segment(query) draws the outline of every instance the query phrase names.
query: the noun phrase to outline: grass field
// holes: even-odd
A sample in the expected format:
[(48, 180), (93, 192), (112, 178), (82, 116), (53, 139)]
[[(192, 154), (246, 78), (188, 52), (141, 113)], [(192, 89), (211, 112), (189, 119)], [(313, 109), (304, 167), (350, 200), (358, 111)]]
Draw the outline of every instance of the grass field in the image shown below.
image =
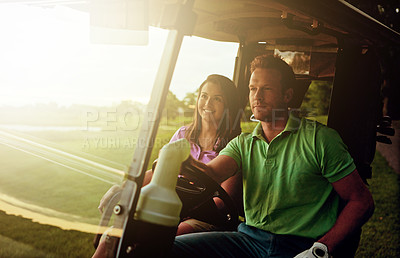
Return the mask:
[(0, 210), (0, 257), (8, 258), (9, 257), (78, 257), (90, 257), (94, 250), (92, 243), (93, 241), (94, 235), (77, 231), (69, 230), (63, 230), (57, 227), (40, 224), (18, 216), (7, 215)]
[[(97, 209), (98, 201), (111, 184), (96, 179), (88, 170), (89, 175), (80, 173), (70, 169), (5, 146), (0, 145), (0, 152), (2, 156), (0, 163), (0, 193), (16, 198), (32, 206), (26, 206), (31, 210), (41, 206), (43, 213), (69, 220), (97, 225), (101, 216)], [(19, 216), (9, 215), (0, 210), (0, 257), (90, 257), (93, 252), (92, 242), (93, 234), (81, 232), (74, 230), (63, 230), (58, 227), (41, 224)], [(399, 222), (400, 211), (399, 204), (399, 176), (390, 169), (381, 155), (377, 154), (373, 164), (373, 178), (370, 182), (370, 187), (376, 202), (376, 211), (371, 220), (365, 225), (357, 257), (400, 257)], [(128, 132), (104, 132), (32, 132), (29, 137), (36, 137), (76, 154), (113, 167), (122, 168), (129, 165), (134, 150), (133, 139), (138, 136)], [(156, 158), (160, 148), (168, 141), (178, 126), (169, 124), (160, 127), (157, 139), (152, 154), (151, 160)], [(242, 125), (244, 132), (250, 132), (255, 124), (250, 122)]]
[[(109, 177), (114, 180), (111, 184), (97, 179), (106, 176), (97, 174), (77, 161), (75, 165), (73, 160), (59, 160), (55, 157), (49, 158), (70, 166), (68, 168), (41, 158), (28, 153), (0, 144), (0, 152), (2, 157), (0, 161), (0, 200), (17, 205), (29, 212), (40, 213), (49, 217), (55, 217), (73, 222), (86, 223), (97, 226), (100, 219), (100, 214), (97, 208), (100, 199), (113, 183), (120, 183), (123, 178)], [(0, 257), (90, 257), (94, 250), (92, 244), (94, 234), (70, 230), (63, 230), (57, 227), (34, 222), (30, 219), (23, 218), (19, 216), (10, 215), (3, 212), (0, 201)], [(131, 162), (139, 131), (102, 131), (98, 132), (78, 131), (33, 131), (28, 134), (17, 134), (27, 139), (48, 146), (118, 169), (126, 169)], [(160, 126), (150, 161), (154, 160), (157, 156), (160, 148), (167, 143), (178, 127), (166, 124)]]
[(384, 157), (377, 152), (373, 164), (373, 175), (371, 180), (369, 180), (370, 187), (375, 203), (375, 211), (372, 217), (363, 228), (360, 245), (355, 257), (400, 257), (400, 192), (399, 188), (400, 180), (400, 175), (395, 173), (388, 165)]
[[(21, 201), (62, 213), (67, 217), (78, 216), (80, 221), (97, 224), (100, 217), (97, 208), (98, 202), (111, 185), (122, 182), (123, 176), (113, 176), (94, 171), (92, 167), (83, 164), (77, 160), (53, 156), (51, 152), (49, 159), (56, 160), (57, 164), (33, 155), (39, 151), (27, 153), (0, 144), (0, 152), (2, 156), (0, 163), (0, 194), (13, 197)], [(92, 132), (82, 131), (65, 132), (49, 131), (35, 131), (23, 136), (27, 139), (62, 150), (80, 157), (114, 168), (127, 171), (131, 161), (139, 132), (111, 131)], [(175, 131), (176, 127), (166, 126), (161, 126), (155, 143), (153, 152), (150, 161), (154, 160), (157, 156), (160, 148), (167, 143)], [(61, 167), (60, 163), (69, 165)]]

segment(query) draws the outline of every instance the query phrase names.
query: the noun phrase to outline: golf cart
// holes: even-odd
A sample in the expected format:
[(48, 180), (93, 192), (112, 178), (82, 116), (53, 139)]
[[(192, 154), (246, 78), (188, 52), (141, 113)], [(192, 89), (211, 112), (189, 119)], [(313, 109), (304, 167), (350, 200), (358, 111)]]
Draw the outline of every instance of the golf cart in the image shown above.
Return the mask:
[[(141, 187), (146, 169), (151, 161), (150, 155), (152, 150), (183, 38), (192, 35), (217, 41), (239, 43), (234, 69), (233, 79), (239, 91), (241, 107), (246, 108), (250, 73), (249, 64), (254, 57), (261, 54), (280, 54), (294, 69), (299, 88), (290, 108), (299, 108), (310, 84), (314, 81), (333, 82), (327, 125), (337, 130), (348, 147), (360, 174), (365, 181), (372, 176), (370, 166), (374, 157), (376, 141), (388, 142), (384, 135), (392, 135), (389, 118), (382, 117), (380, 90), (382, 81), (380, 56), (382, 49), (400, 43), (400, 34), (377, 21), (344, 1), (312, 0), (304, 1), (274, 0), (189, 0), (185, 1), (139, 0), (132, 1), (126, 0), (116, 7), (106, 1), (92, 2), (91, 21), (95, 27), (107, 27), (114, 34), (113, 19), (126, 18), (126, 24), (117, 22), (116, 29), (139, 29), (129, 23), (130, 12), (126, 11), (125, 4), (133, 2), (141, 15), (141, 30), (145, 30), (148, 25), (170, 30), (146, 113), (137, 141), (137, 145), (127, 173), (122, 173), (125, 179), (123, 190), (115, 196), (106, 208), (100, 224), (99, 235), (113, 226), (106, 237), (108, 257), (163, 256), (169, 249), (175, 236), (176, 226), (180, 218), (188, 215), (196, 217), (196, 209), (216, 197), (221, 198), (231, 208), (225, 213), (219, 214), (229, 228), (238, 223), (238, 212), (225, 192), (214, 182), (205, 176), (201, 169), (182, 163), (187, 157), (187, 146), (183, 143), (177, 147), (167, 147), (154, 168), (159, 183), (145, 189)], [(157, 188), (159, 184), (177, 191), (181, 198), (177, 200), (174, 194), (161, 194), (172, 198), (151, 199), (153, 194), (159, 195)], [(112, 36), (102, 37), (102, 30), (93, 30), (93, 40), (105, 43), (117, 43)], [(81, 10), (89, 11), (88, 3), (69, 1), (65, 5)], [(3, 139), (15, 137), (2, 132)], [(112, 173), (118, 173), (122, 170), (106, 169)], [(166, 219), (169, 211), (173, 219)], [(179, 213), (183, 202), (182, 210), (187, 214)], [(106, 168), (96, 165), (98, 170)], [(177, 188), (175, 180), (179, 178)], [(173, 162), (165, 162), (177, 158)], [(157, 205), (151, 202), (157, 200)]]
[[(141, 137), (149, 143), (136, 151), (128, 178), (117, 208), (118, 214), (113, 226), (121, 231), (111, 251), (119, 257), (128, 257), (136, 255), (161, 255), (167, 251), (174, 237), (173, 230), (168, 232), (161, 241), (154, 241), (151, 236), (145, 237), (147, 230), (154, 226), (145, 217), (139, 218), (143, 208), (137, 206), (144, 169), (148, 160), (151, 143), (155, 136), (159, 113), (164, 105), (165, 97), (172, 75), (182, 39), (184, 35), (194, 35), (220, 41), (238, 42), (239, 46), (233, 79), (240, 93), (242, 108), (247, 104), (248, 84), (250, 73), (249, 64), (254, 57), (261, 54), (279, 54), (291, 64), (296, 74), (299, 86), (296, 99), (291, 104), (291, 108), (299, 108), (305, 93), (311, 82), (316, 80), (333, 82), (327, 125), (337, 130), (347, 145), (359, 172), (364, 180), (371, 178), (371, 164), (374, 157), (376, 140), (387, 142), (385, 136), (377, 136), (377, 131), (384, 134), (393, 135), (390, 125), (390, 118), (382, 118), (380, 92), (382, 80), (379, 54), (382, 48), (400, 43), (400, 34), (373, 19), (344, 1), (213, 1), (201, 0), (181, 3), (166, 4), (161, 1), (149, 1), (149, 16), (150, 24), (171, 30), (165, 50), (149, 107), (154, 116), (151, 120), (156, 122), (150, 127), (143, 127)], [(152, 246), (159, 246), (158, 250), (150, 251)], [(211, 192), (222, 192), (219, 188)], [(159, 229), (158, 235), (166, 229)], [(182, 190), (190, 193), (190, 188)], [(178, 193), (183, 187), (177, 187)], [(186, 173), (183, 165), (182, 174)], [(185, 197), (182, 201), (185, 208)]]

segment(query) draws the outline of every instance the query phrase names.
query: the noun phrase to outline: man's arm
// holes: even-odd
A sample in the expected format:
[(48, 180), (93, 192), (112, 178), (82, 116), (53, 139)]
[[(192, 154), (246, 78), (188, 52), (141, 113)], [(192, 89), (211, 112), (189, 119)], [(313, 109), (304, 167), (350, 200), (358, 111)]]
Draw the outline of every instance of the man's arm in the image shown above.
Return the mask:
[(210, 169), (211, 167), (213, 175), (210, 176), (219, 183), (221, 183), (227, 179), (235, 175), (239, 168), (235, 160), (232, 158), (228, 156), (224, 155), (220, 155), (207, 164)]
[(219, 184), (231, 177), (236, 173), (239, 167), (234, 159), (228, 156), (224, 155), (219, 155), (214, 159), (207, 164), (202, 163), (192, 158), (191, 161), (193, 163), (204, 170), (206, 174), (216, 181)]
[(330, 253), (334, 252), (339, 243), (352, 233), (359, 228), (372, 216), (374, 209), (374, 202), (371, 194), (363, 182), (356, 169), (352, 173), (336, 182), (332, 183), (333, 187), (340, 197), (346, 202), (345, 206), (339, 215), (336, 222), (332, 228), (320, 239), (317, 241), (326, 245)]

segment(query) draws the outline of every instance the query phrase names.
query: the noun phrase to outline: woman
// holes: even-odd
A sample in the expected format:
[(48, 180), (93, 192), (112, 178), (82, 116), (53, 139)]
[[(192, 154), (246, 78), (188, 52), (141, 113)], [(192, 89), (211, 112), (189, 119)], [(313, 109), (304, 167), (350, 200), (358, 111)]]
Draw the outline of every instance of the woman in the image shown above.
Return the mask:
[[(191, 144), (191, 156), (196, 159), (204, 163), (208, 163), (218, 155), (219, 151), (223, 149), (230, 140), (237, 136), (240, 132), (240, 121), (239, 104), (236, 87), (232, 81), (225, 76), (213, 74), (209, 76), (200, 86), (193, 121), (190, 125), (181, 127), (173, 136), (169, 142), (172, 142), (185, 137)], [(239, 209), (242, 210), (242, 192), (241, 175), (239, 174), (220, 184), (232, 198)], [(215, 226), (195, 219), (190, 218), (180, 223), (177, 231), (177, 235), (218, 229)], [(113, 186), (103, 197), (98, 208), (102, 213), (106, 204), (114, 194), (121, 190), (121, 186)], [(103, 257), (105, 245), (101, 241), (93, 257)], [(152, 171), (147, 171), (145, 176), (143, 185), (149, 184), (152, 176)], [(218, 207), (222, 207), (223, 203), (219, 199), (215, 200)]]
[[(172, 142), (185, 137), (191, 144), (191, 156), (196, 159), (204, 163), (208, 163), (218, 155), (219, 151), (223, 149), (230, 140), (237, 136), (240, 132), (240, 123), (239, 104), (236, 87), (232, 81), (226, 77), (214, 74), (209, 76), (200, 86), (193, 121), (190, 125), (181, 127), (173, 136), (170, 142)], [(232, 198), (240, 209), (242, 206), (242, 192), (241, 177), (239, 174), (220, 184)], [(194, 232), (207, 231), (217, 229), (213, 225), (194, 219), (189, 219), (180, 223), (178, 227), (177, 235), (185, 234)], [(216, 198), (216, 203), (218, 207), (223, 206), (222, 202)]]

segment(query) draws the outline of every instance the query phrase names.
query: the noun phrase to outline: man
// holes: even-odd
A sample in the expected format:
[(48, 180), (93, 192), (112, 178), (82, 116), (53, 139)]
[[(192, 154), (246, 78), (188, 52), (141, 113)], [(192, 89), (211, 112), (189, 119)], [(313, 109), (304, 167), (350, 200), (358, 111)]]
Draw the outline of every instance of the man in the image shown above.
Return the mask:
[[(255, 118), (260, 122), (251, 134), (243, 134), (232, 140), (216, 159), (206, 165), (196, 164), (204, 168), (217, 182), (221, 182), (238, 172), (242, 172), (245, 216), (246, 222), (239, 225), (238, 232), (212, 232), (186, 235), (176, 238), (172, 251), (174, 257), (327, 257), (337, 251), (337, 247), (364, 224), (373, 213), (374, 205), (371, 194), (362, 181), (348, 152), (340, 137), (334, 130), (313, 121), (298, 118), (288, 111), (288, 104), (293, 97), (294, 91), (295, 77), (291, 67), (278, 57), (270, 56), (259, 56), (254, 59), (251, 65), (251, 76), (249, 86), (249, 96), (251, 108)], [(346, 204), (338, 215), (339, 196)]]

